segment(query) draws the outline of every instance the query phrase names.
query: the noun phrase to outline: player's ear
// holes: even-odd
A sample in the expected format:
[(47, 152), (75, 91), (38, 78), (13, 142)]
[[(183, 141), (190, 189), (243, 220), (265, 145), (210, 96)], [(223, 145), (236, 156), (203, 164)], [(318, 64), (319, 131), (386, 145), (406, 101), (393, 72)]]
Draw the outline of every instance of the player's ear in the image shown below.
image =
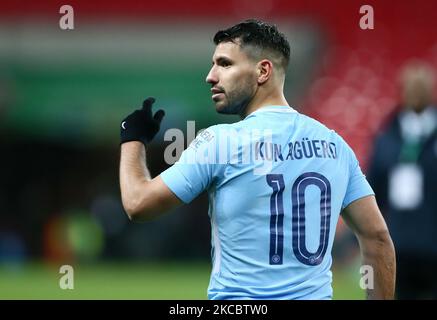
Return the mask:
[(273, 71), (273, 65), (271, 61), (266, 59), (263, 59), (257, 63), (257, 72), (258, 78), (257, 80), (260, 85), (264, 84), (272, 75)]

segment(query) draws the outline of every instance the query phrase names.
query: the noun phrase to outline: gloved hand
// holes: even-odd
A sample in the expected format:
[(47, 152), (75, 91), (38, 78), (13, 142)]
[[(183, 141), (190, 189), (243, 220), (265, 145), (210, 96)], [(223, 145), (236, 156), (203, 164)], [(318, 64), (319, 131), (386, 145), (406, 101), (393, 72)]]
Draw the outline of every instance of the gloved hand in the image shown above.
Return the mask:
[(143, 101), (143, 106), (141, 110), (136, 110), (124, 119), (121, 123), (120, 134), (121, 140), (121, 144), (131, 141), (140, 141), (145, 145), (151, 141), (157, 133), (159, 131), (161, 122), (165, 114), (164, 110), (158, 110), (152, 117), (152, 105), (155, 101), (154, 97), (150, 97)]

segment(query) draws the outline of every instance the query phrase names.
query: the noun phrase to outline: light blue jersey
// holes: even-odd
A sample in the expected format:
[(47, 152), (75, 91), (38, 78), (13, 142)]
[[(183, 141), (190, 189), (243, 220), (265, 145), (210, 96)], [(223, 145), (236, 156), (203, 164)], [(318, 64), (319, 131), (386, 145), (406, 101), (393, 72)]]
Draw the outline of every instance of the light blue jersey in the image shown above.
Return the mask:
[(212, 254), (213, 266), (208, 292), (208, 299), (330, 299), (332, 295), (331, 252), (340, 211), (355, 200), (373, 194), (352, 150), (340, 136), (317, 121), (299, 113), (287, 106), (270, 106), (259, 109), (237, 123), (215, 125), (201, 132), (184, 152), (178, 162), (161, 174), (163, 181), (183, 202), (189, 203), (203, 191), (208, 190), (210, 202), (209, 212), (212, 228)]

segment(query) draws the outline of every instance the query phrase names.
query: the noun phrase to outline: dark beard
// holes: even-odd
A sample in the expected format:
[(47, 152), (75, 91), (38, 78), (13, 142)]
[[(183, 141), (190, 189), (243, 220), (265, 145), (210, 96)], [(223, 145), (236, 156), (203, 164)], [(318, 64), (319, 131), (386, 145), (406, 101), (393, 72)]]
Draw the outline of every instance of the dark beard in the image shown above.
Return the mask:
[(217, 110), (218, 113), (223, 114), (232, 114), (239, 115), (242, 120), (245, 116), (245, 113), (246, 109), (253, 97), (252, 95), (248, 95), (245, 97), (237, 102), (232, 103), (234, 99), (231, 98), (233, 97), (228, 97), (229, 105), (224, 108)]
[(245, 101), (235, 105), (230, 105), (224, 108), (218, 110), (216, 111), (220, 114), (232, 114), (232, 115), (236, 114), (240, 115), (241, 118), (244, 118), (244, 113), (248, 104), (249, 103)]

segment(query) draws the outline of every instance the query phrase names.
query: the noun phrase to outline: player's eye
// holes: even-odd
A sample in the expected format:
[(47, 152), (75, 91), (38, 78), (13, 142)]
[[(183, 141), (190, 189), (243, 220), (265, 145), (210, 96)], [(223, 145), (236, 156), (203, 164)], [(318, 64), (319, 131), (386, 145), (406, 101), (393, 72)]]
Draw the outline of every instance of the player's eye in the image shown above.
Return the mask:
[(231, 61), (225, 58), (219, 58), (217, 61), (217, 65), (219, 65), (221, 67), (225, 67), (225, 68), (230, 66), (232, 65)]
[(227, 67), (231, 66), (231, 63), (228, 61), (223, 61), (219, 64), (223, 67)]

